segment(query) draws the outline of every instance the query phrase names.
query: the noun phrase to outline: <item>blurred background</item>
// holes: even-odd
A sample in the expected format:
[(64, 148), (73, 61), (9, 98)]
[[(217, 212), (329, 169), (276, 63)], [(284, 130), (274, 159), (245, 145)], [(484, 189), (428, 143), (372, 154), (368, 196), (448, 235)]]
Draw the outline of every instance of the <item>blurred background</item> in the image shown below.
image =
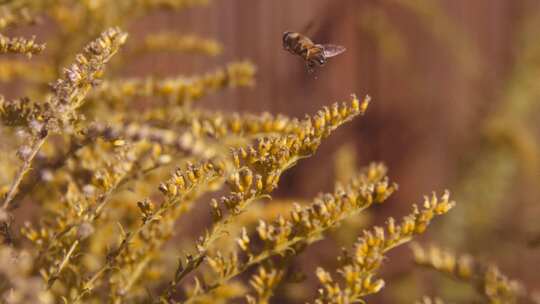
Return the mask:
[[(485, 261), (496, 263), (510, 277), (520, 279), (529, 289), (540, 289), (540, 277), (536, 269), (540, 263), (540, 38), (540, 2), (536, 0), (294, 0), (255, 1), (251, 0), (215, 0), (212, 5), (176, 12), (157, 11), (125, 25), (134, 43), (149, 33), (165, 30), (213, 37), (225, 46), (223, 53), (215, 57), (180, 56), (168, 53), (143, 55), (132, 61), (126, 61), (120, 73), (126, 76), (163, 76), (188, 75), (208, 71), (231, 60), (249, 59), (257, 66), (256, 87), (233, 90), (206, 98), (198, 104), (203, 107), (240, 111), (281, 113), (302, 118), (305, 113), (313, 113), (326, 104), (347, 99), (351, 93), (371, 96), (373, 101), (366, 115), (343, 127), (325, 141), (317, 155), (300, 163), (285, 175), (276, 197), (311, 198), (319, 192), (331, 190), (335, 179), (352, 164), (361, 167), (372, 161), (382, 161), (390, 168), (389, 176), (401, 187), (390, 201), (369, 211), (364, 223), (379, 223), (388, 216), (399, 217), (410, 210), (411, 203), (420, 203), (424, 195), (449, 189), (459, 205), (450, 214), (436, 223), (420, 241), (427, 244), (431, 242), (454, 251), (470, 253)], [(400, 248), (391, 253), (381, 275), (388, 283), (383, 292), (372, 299), (377, 303), (409, 303), (425, 294), (438, 295), (458, 303), (470, 303), (471, 290), (434, 273), (414, 266), (408, 248)], [(347, 52), (330, 60), (313, 74), (307, 73), (303, 61), (282, 50), (281, 39), (283, 31), (303, 31), (311, 24), (309, 35), (315, 42), (345, 45)], [(309, 259), (298, 265), (314, 283), (314, 265), (333, 265), (338, 241), (320, 242), (305, 252)], [(55, 34), (55, 28), (45, 26), (32, 31), (43, 41)], [(18, 95), (17, 87), (3, 83), (2, 88), (8, 97)], [(295, 302), (295, 297), (275, 299), (275, 303)], [(295, 294), (299, 299), (312, 293), (312, 289)]]

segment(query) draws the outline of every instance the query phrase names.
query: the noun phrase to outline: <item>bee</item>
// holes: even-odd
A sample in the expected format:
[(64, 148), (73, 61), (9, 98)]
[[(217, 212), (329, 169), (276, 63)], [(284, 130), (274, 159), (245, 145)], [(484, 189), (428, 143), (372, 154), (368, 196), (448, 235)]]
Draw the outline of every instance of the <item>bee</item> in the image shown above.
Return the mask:
[(336, 56), (344, 52), (346, 48), (340, 45), (328, 44), (316, 44), (308, 37), (300, 33), (287, 31), (283, 35), (282, 40), (283, 44), (283, 48), (293, 54), (301, 57), (305, 60), (308, 71), (312, 72), (316, 66), (321, 66), (325, 64), (329, 58)]

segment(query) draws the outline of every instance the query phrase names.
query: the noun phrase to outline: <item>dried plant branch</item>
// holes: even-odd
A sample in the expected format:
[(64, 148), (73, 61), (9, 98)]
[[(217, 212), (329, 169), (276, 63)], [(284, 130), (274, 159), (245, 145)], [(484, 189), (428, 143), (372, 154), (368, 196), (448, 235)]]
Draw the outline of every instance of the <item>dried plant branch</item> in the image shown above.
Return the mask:
[[(273, 223), (260, 222), (257, 228), (258, 242), (253, 242), (244, 227), (242, 235), (237, 241), (242, 252), (225, 256), (220, 252), (207, 258), (209, 264), (217, 277), (213, 282), (199, 282), (186, 301), (186, 303), (197, 303), (199, 299), (223, 285), (228, 281), (244, 272), (252, 266), (259, 264), (273, 256), (286, 254), (288, 252), (295, 255), (305, 246), (321, 239), (324, 232), (337, 225), (343, 220), (361, 212), (373, 204), (382, 202), (395, 191), (397, 185), (389, 185), (385, 175), (386, 169), (379, 165), (372, 165), (361, 174), (353, 179), (345, 186), (338, 185), (332, 194), (322, 194), (310, 205), (304, 208), (296, 205), (289, 218), (278, 217)], [(256, 243), (263, 242), (262, 250)], [(248, 256), (243, 260), (242, 255)]]
[[(134, 164), (139, 160), (139, 155), (145, 155), (145, 150), (137, 147), (126, 147), (118, 148), (124, 151), (117, 150), (118, 155), (114, 157), (116, 161), (110, 168), (96, 172), (96, 187), (89, 184), (82, 188), (85, 193), (85, 200), (79, 196), (66, 195), (68, 202), (59, 212), (55, 225), (49, 224), (36, 230), (28, 225), (21, 231), (29, 240), (37, 244), (40, 250), (36, 258), (37, 267), (41, 267), (41, 272), (46, 280), (49, 288), (61, 277), (62, 271), (68, 264), (73, 267), (77, 264), (70, 261), (80, 243), (92, 235), (98, 225), (96, 221), (100, 216), (113, 193), (127, 180), (132, 176)], [(95, 190), (100, 185), (103, 191)], [(70, 183), (68, 187), (74, 184)], [(50, 261), (58, 261), (53, 263)]]
[(380, 279), (373, 281), (374, 276), (381, 265), (385, 253), (395, 247), (410, 241), (414, 235), (422, 234), (435, 216), (444, 214), (454, 207), (454, 202), (449, 200), (449, 193), (447, 192), (439, 199), (434, 195), (430, 198), (426, 197), (423, 204), (423, 210), (414, 205), (413, 213), (403, 218), (402, 223), (397, 226), (393, 218), (388, 218), (386, 229), (379, 227), (364, 232), (357, 242), (351, 255), (346, 250), (340, 258), (340, 266), (336, 271), (343, 279), (342, 283), (335, 280), (330, 273), (322, 268), (317, 268), (317, 275), (322, 286), (315, 304), (328, 303), (364, 303), (363, 296), (379, 292), (384, 286), (384, 281)]
[(0, 53), (4, 53), (21, 54), (25, 55), (30, 58), (34, 55), (41, 53), (45, 48), (45, 44), (37, 44), (35, 41), (35, 36), (30, 39), (20, 37), (10, 38), (0, 34)]
[(178, 52), (216, 56), (222, 53), (223, 46), (215, 40), (204, 38), (193, 34), (183, 35), (179, 35), (173, 32), (163, 32), (159, 33), (151, 34), (145, 37), (143, 42), (137, 52), (143, 51), (148, 52), (165, 51)]
[(44, 136), (35, 139), (31, 144), (30, 147), (26, 146), (21, 150), (19, 154), (23, 160), (23, 164), (22, 165), (17, 172), (15, 177), (6, 195), (2, 204), (2, 210), (5, 211), (8, 209), (10, 203), (15, 196), (18, 190), (19, 185), (26, 174), (30, 169), (32, 161), (45, 141), (46, 141), (46, 136)]
[(425, 248), (414, 242), (411, 246), (414, 256), (415, 262), (419, 265), (430, 268), (459, 280), (466, 282), (474, 286), (485, 299), (490, 303), (537, 303), (533, 297), (529, 295), (523, 285), (519, 281), (510, 279), (500, 272), (497, 266), (493, 264), (487, 264), (475, 259), (469, 255), (464, 255), (458, 256), (451, 252), (435, 246)]
[(196, 155), (206, 159), (209, 159), (218, 155), (223, 149), (222, 147), (211, 143), (199, 132), (192, 132), (188, 131), (180, 133), (167, 129), (158, 128), (147, 125), (135, 123), (117, 124), (105, 124), (97, 122), (90, 126), (89, 131), (109, 139), (122, 138), (128, 139), (134, 141), (139, 141), (144, 140), (166, 146), (172, 147), (189, 155)]
[(156, 79), (152, 77), (148, 77), (144, 79), (123, 79), (103, 82), (92, 95), (91, 98), (100, 102), (105, 101), (109, 103), (114, 108), (126, 109), (129, 104), (129, 100), (136, 97), (144, 97), (161, 98), (179, 105), (189, 104), (200, 99), (210, 93), (229, 88), (251, 86), (254, 84), (255, 67), (249, 62), (246, 61), (242, 62), (233, 62), (224, 67), (203, 75), (190, 77), (180, 76), (174, 78)]
[[(196, 246), (197, 254), (187, 256), (185, 265), (180, 261), (175, 276), (162, 298), (169, 301), (177, 286), (182, 280), (186, 276), (201, 264), (212, 244), (224, 234), (229, 224), (254, 201), (268, 196), (277, 186), (280, 177), (283, 172), (296, 164), (300, 159), (308, 157), (316, 151), (322, 138), (327, 136), (340, 125), (365, 112), (370, 101), (369, 97), (365, 98), (362, 103), (354, 96), (350, 106), (344, 103), (340, 106), (335, 103), (331, 109), (326, 107), (313, 117), (308, 117), (302, 123), (303, 128), (299, 129), (297, 134), (288, 136), (260, 139), (258, 145), (245, 149), (241, 148), (233, 152), (233, 162), (236, 170), (229, 176), (228, 183), (232, 194), (221, 198), (219, 204), (217, 200), (212, 201), (212, 213), (214, 223), (207, 233), (198, 240)], [(220, 205), (229, 213), (225, 215)]]
[(246, 302), (249, 304), (269, 304), (270, 300), (278, 286), (283, 282), (287, 273), (286, 266), (288, 266), (287, 259), (281, 262), (279, 266), (274, 263), (267, 263), (270, 265), (260, 265), (255, 273), (250, 277), (249, 283), (256, 293), (256, 297), (249, 295), (246, 296)]
[(210, 160), (197, 165), (189, 165), (185, 172), (179, 169), (164, 183), (160, 184), (160, 190), (165, 194), (165, 200), (157, 209), (153, 202), (148, 198), (138, 203), (139, 208), (142, 214), (142, 224), (132, 232), (127, 233), (123, 236), (119, 246), (111, 251), (107, 254), (106, 263), (91, 277), (83, 282), (73, 301), (77, 303), (92, 292), (98, 283), (98, 280), (109, 271), (114, 271), (115, 266), (118, 262), (117, 258), (126, 251), (131, 241), (154, 222), (159, 221), (178, 204), (181, 204), (185, 197), (201, 185), (205, 185), (223, 174), (224, 164), (218, 160)]
[(82, 54), (78, 55), (74, 64), (64, 71), (64, 77), (52, 84), (52, 95), (47, 101), (44, 108), (48, 110), (29, 123), (33, 135), (29, 145), (23, 147), (18, 151), (24, 163), (18, 171), (2, 204), (2, 209), (6, 210), (17, 191), (18, 187), (24, 176), (30, 168), (33, 159), (45, 141), (50, 132), (59, 132), (77, 117), (75, 111), (81, 105), (88, 92), (92, 88), (103, 71), (105, 65), (126, 40), (127, 34), (117, 29), (108, 29), (95, 41), (86, 46)]

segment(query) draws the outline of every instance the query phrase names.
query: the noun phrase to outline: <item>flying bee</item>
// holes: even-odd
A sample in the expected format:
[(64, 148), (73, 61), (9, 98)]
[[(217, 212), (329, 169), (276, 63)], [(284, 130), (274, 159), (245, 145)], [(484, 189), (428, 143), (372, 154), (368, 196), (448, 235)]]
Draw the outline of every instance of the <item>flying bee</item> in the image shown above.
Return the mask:
[(284, 33), (282, 38), (283, 42), (283, 48), (293, 54), (301, 57), (305, 60), (308, 71), (312, 72), (315, 66), (321, 66), (325, 64), (329, 58), (336, 56), (344, 52), (346, 48), (340, 45), (328, 44), (316, 44), (308, 37), (299, 33), (288, 31)]

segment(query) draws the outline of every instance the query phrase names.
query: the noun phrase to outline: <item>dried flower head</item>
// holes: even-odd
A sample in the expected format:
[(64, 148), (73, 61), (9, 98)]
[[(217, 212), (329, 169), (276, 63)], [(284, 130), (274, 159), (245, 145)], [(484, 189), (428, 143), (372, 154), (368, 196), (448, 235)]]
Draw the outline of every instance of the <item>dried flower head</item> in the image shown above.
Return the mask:
[(389, 218), (385, 228), (376, 227), (371, 230), (366, 230), (358, 240), (352, 252), (345, 251), (340, 258), (340, 266), (336, 271), (341, 278), (340, 282), (327, 271), (322, 268), (317, 268), (317, 276), (322, 286), (319, 290), (319, 294), (316, 303), (334, 303), (338, 304), (349, 303), (364, 303), (363, 297), (378, 292), (384, 287), (385, 283), (382, 279), (374, 279), (377, 270), (381, 267), (385, 252), (411, 240), (413, 236), (423, 233), (425, 229), (435, 216), (445, 214), (454, 206), (454, 202), (449, 200), (449, 193), (447, 192), (439, 199), (434, 195), (430, 198), (426, 197), (421, 210), (414, 204), (412, 213), (404, 217), (400, 224), (396, 224), (393, 218)]
[(33, 55), (41, 53), (45, 48), (45, 44), (39, 44), (35, 42), (35, 37), (28, 39), (21, 37), (10, 38), (2, 35), (0, 35), (0, 53), (8, 53), (21, 54), (26, 55), (29, 59)]
[(490, 303), (534, 303), (532, 296), (528, 294), (524, 287), (520, 282), (510, 279), (500, 272), (497, 266), (492, 264), (487, 264), (476, 259), (469, 255), (457, 255), (451, 252), (435, 246), (425, 248), (414, 242), (411, 246), (414, 256), (415, 262), (419, 265), (433, 269), (437, 271), (468, 283), (474, 286), (485, 298)]

